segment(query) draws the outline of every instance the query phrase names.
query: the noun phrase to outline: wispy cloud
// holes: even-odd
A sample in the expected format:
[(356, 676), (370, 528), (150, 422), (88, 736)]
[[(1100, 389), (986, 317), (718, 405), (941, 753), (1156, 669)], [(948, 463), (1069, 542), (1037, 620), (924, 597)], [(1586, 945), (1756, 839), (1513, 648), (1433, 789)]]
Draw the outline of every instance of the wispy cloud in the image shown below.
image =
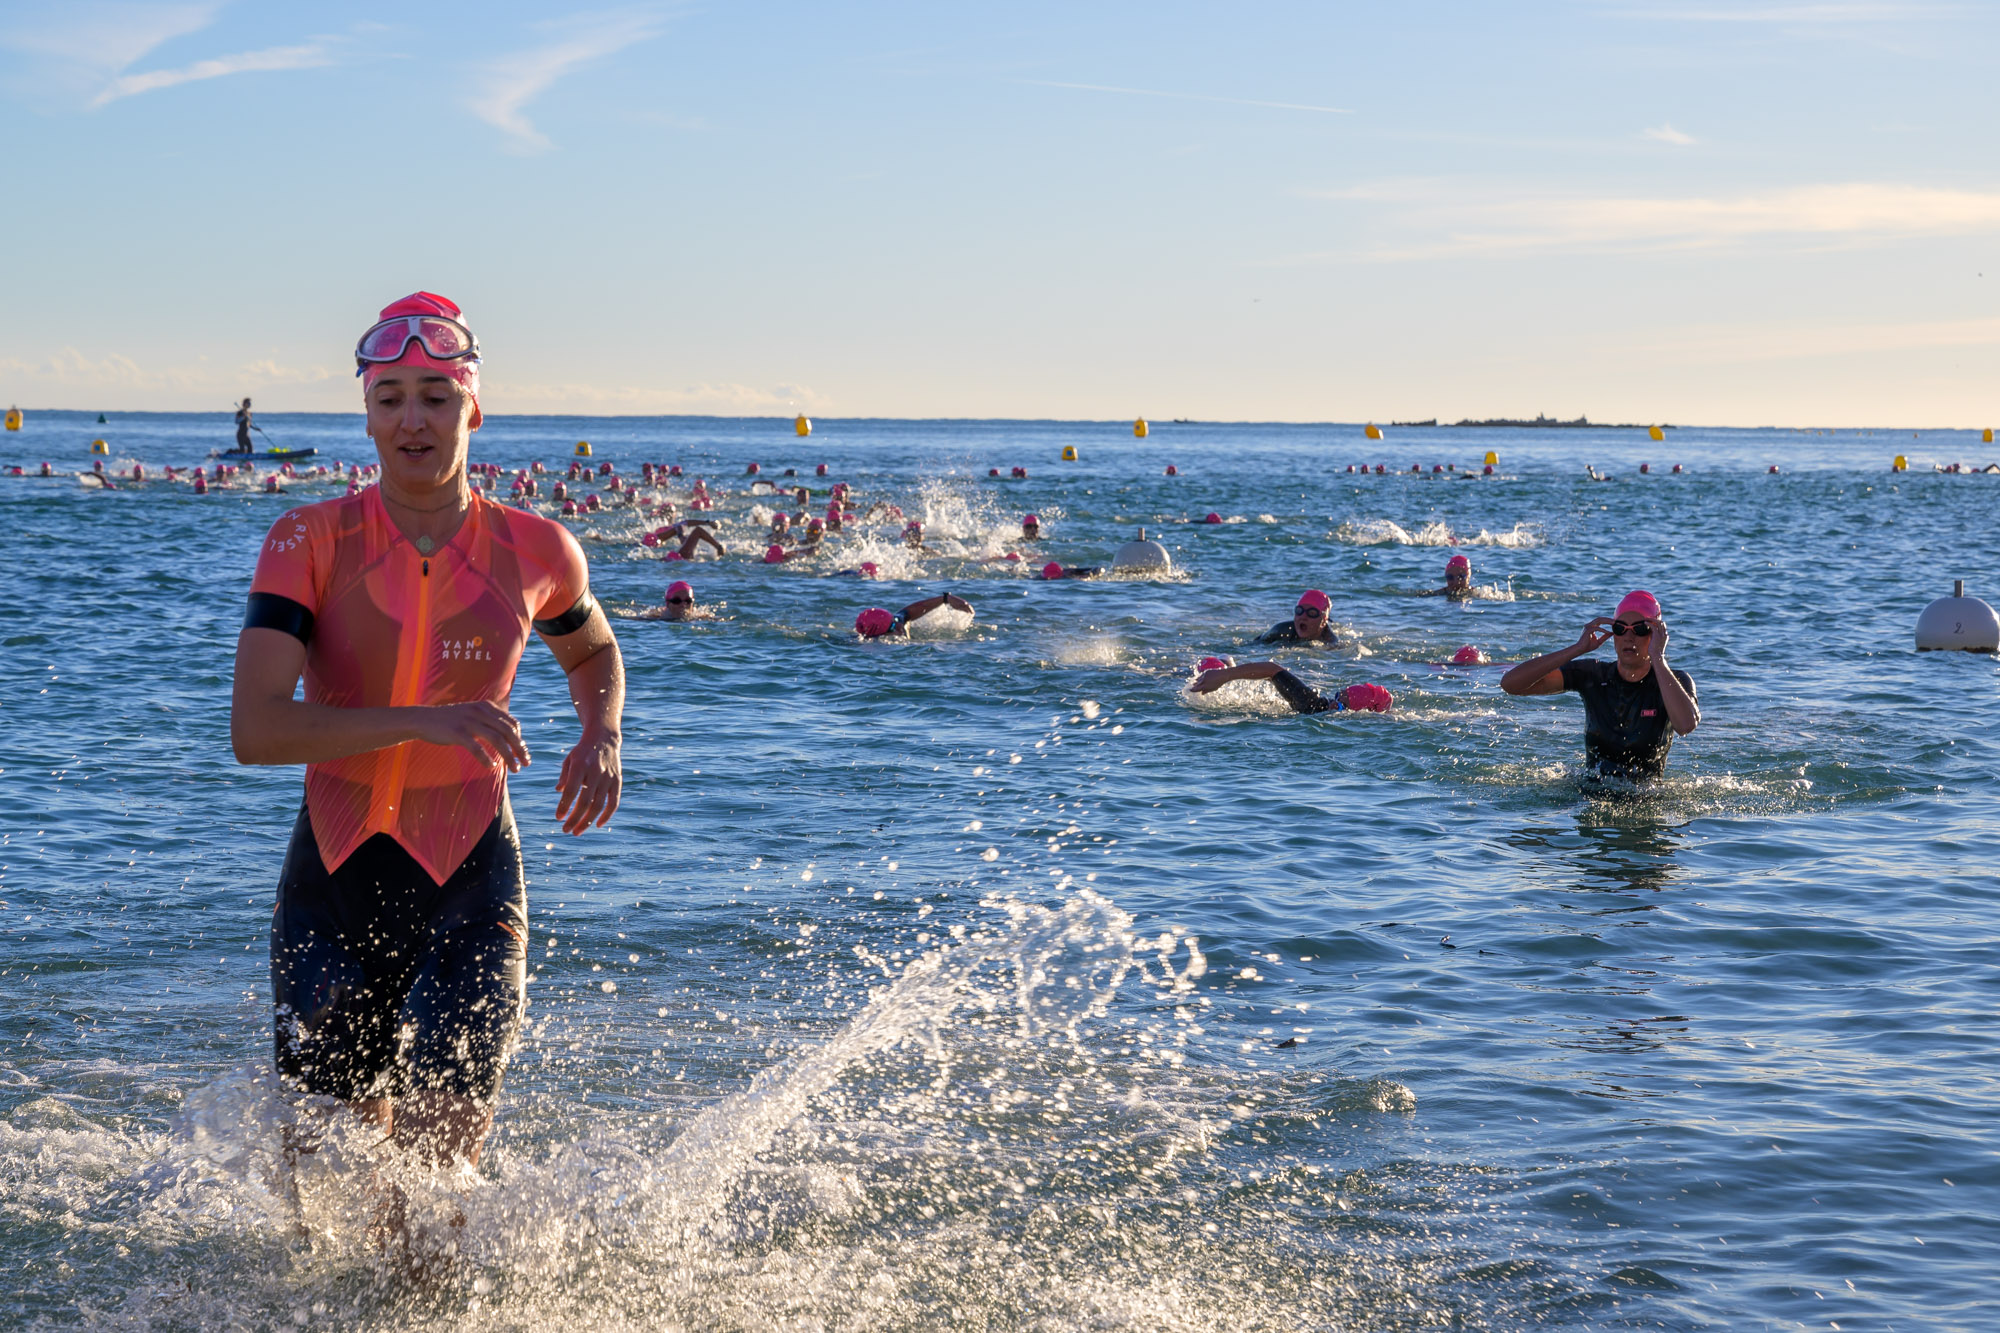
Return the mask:
[(209, 27), (222, 6), (212, 0), (201, 3), (146, 4), (142, 3), (76, 3), (48, 7), (32, 21), (9, 24), (0, 30), (0, 46), (102, 74), (120, 72), (165, 42)]
[(478, 90), (467, 100), (472, 113), (507, 134), (512, 151), (528, 153), (546, 150), (552, 143), (525, 115), (525, 106), (560, 79), (584, 66), (657, 35), (663, 22), (651, 11), (628, 11), (566, 22), (558, 31), (567, 34), (549, 45), (503, 56), (488, 63), (480, 73)]
[(187, 83), (247, 72), (277, 71), (318, 67), (332, 63), (333, 57), (328, 47), (322, 43), (277, 47), (202, 60), (180, 68), (119, 75), (90, 104), (99, 107), (119, 99)]
[(1849, 3), (1809, 3), (1722, 7), (1646, 6), (1625, 11), (1631, 17), (1699, 23), (1786, 25), (1790, 26), (1896, 22), (1939, 11), (1939, 5), (1883, 2), (1857, 2)]
[(1690, 146), (1697, 142), (1695, 137), (1678, 130), (1668, 123), (1646, 129), (1641, 132), (1641, 137), (1651, 140), (1678, 146)]
[(1598, 197), (1509, 193), (1458, 182), (1417, 181), (1383, 183), (1323, 193), (1321, 197), (1375, 205), (1390, 213), (1401, 235), (1430, 235), (1433, 239), (1365, 255), (1370, 258), (1412, 259), (1461, 254), (1561, 249), (1642, 251), (1740, 246), (1779, 238), (1828, 246), (1854, 246), (1950, 235), (2000, 234), (2000, 192), (1870, 183), (1794, 187), (1726, 197)]
[(1197, 93), (1042, 80), (1027, 80), (1023, 82), (1038, 86), (1116, 94), (1216, 103), (1337, 115), (1355, 114), (1351, 108), (1241, 98)]

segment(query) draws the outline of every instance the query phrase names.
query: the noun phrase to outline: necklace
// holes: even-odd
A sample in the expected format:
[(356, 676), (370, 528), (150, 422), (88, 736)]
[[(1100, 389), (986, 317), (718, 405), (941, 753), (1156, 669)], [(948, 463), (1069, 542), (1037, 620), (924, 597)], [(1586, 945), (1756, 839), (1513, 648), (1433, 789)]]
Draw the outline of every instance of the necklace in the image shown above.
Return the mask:
[(420, 553), (427, 555), (431, 553), (435, 544), (429, 535), (420, 535), (414, 542)]
[[(451, 496), (446, 503), (428, 508), (419, 508), (397, 498), (393, 503), (414, 514), (428, 515), (469, 506), (469, 497), (463, 494)], [(427, 556), (431, 554), (437, 545), (436, 541), (428, 534), (420, 534), (412, 542), (421, 555)]]

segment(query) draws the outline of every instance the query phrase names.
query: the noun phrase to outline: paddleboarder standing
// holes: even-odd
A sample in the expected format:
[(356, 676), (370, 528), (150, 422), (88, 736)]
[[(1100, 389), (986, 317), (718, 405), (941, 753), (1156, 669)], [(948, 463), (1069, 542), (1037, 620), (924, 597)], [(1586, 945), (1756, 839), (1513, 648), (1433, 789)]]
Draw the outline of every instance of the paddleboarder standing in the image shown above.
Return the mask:
[(236, 453), (247, 454), (254, 452), (250, 434), (253, 424), (250, 398), (245, 397), (235, 413)]

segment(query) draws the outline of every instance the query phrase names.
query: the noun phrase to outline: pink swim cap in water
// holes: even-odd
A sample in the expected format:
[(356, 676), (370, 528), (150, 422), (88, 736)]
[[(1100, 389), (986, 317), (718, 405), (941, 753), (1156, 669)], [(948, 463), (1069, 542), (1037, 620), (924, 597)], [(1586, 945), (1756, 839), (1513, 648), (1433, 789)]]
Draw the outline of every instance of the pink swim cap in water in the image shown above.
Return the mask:
[(870, 607), (857, 615), (854, 625), (856, 632), (865, 638), (878, 637), (889, 633), (894, 626), (894, 616), (887, 609)]
[(1465, 665), (1478, 664), (1483, 660), (1482, 655), (1476, 647), (1468, 644), (1461, 647), (1454, 655), (1452, 659), (1454, 664)]
[(1058, 580), (1063, 578), (1065, 573), (1063, 566), (1056, 562), (1050, 562), (1041, 569), (1041, 576), (1048, 580)]
[[(363, 368), (364, 393), (389, 365), (417, 365), (432, 369), (457, 381), (474, 401), (474, 427), (479, 424), (479, 361), (477, 357), (445, 361), (432, 357), (420, 338), (412, 337), (405, 341), (401, 354), (394, 363), (370, 363)], [(462, 311), (455, 303), (437, 294), (419, 291), (383, 307), (378, 316), (378, 323), (402, 317), (434, 315), (465, 324)]]
[(1213, 656), (1201, 658), (1197, 665), (1197, 670), (1203, 672), (1227, 668), (1231, 664), (1225, 659)]
[(1209, 524), (1219, 524), (1224, 521), (1218, 512), (1211, 511), (1205, 517), (1203, 522)]
[(649, 548), (657, 547), (659, 541), (658, 537), (650, 532), (641, 534), (640, 541), (643, 546)]
[(686, 558), (678, 549), (666, 552), (661, 558), (666, 561), (679, 561)]
[(670, 583), (665, 591), (665, 598), (670, 600), (678, 593), (687, 595), (691, 600), (693, 595), (691, 584), (684, 580), (677, 580)]
[(1390, 711), (1393, 705), (1393, 697), (1387, 689), (1372, 683), (1363, 683), (1346, 687), (1343, 696), (1346, 707), (1354, 711), (1371, 711), (1383, 713)]
[(1649, 592), (1642, 590), (1634, 590), (1626, 595), (1618, 605), (1615, 613), (1617, 617), (1637, 616), (1649, 619), (1658, 619), (1661, 615), (1661, 607), (1656, 597)]
[(879, 568), (875, 562), (862, 562), (859, 567), (860, 574), (866, 578), (874, 578), (878, 576)]
[(1038, 517), (1035, 513), (1030, 513), (1025, 515), (1021, 521), (1023, 526), (1039, 526), (1039, 521)]
[(781, 545), (773, 544), (766, 549), (763, 557), (764, 563), (782, 563), (786, 558), (786, 551)]
[(1448, 561), (1446, 567), (1447, 573), (1456, 570), (1466, 570), (1469, 574), (1470, 562), (1466, 556), (1459, 554), (1451, 557)]
[(1330, 612), (1330, 598), (1322, 591), (1315, 589), (1310, 589), (1300, 595), (1298, 602), (1298, 606), (1312, 607), (1324, 613)]

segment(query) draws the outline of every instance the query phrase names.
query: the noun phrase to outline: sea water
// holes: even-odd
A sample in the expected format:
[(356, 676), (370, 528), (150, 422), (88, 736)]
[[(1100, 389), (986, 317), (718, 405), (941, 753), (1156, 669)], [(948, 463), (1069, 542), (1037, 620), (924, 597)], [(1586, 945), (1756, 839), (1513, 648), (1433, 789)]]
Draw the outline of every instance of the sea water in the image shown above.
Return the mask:
[[(0, 460), (56, 477), (0, 478), (0, 1324), (65, 1328), (1992, 1328), (1999, 1251), (1995, 661), (1911, 650), (1920, 608), (1964, 577), (1975, 594), (2000, 592), (1999, 475), (1939, 475), (1934, 464), (1995, 460), (1969, 432), (1395, 429), (1379, 443), (1355, 426), (497, 418), (475, 437), (474, 458), (560, 472), (580, 438), (628, 479), (643, 461), (679, 464), (716, 494), (725, 559), (665, 566), (637, 535), (655, 521), (620, 506), (575, 524), (629, 669), (623, 806), (608, 831), (563, 836), (553, 818), (555, 774), (577, 728), (558, 668), (531, 644), (513, 698), (535, 762), (511, 783), (531, 873), (533, 977), (523, 1035), (484, 1162), (475, 1173), (417, 1180), (338, 1120), (294, 1180), (283, 1169), (282, 1128), (312, 1114), (271, 1079), (266, 932), (300, 771), (233, 763), (227, 743), (231, 654), (262, 533), (288, 506), (345, 489), (318, 479), (195, 494), (160, 470), (204, 461), (227, 417), (32, 413)], [(1504, 665), (1568, 643), (1628, 589), (1659, 595), (1704, 722), (1674, 747), (1667, 779), (1640, 793), (1581, 782), (1575, 697), (1509, 699)], [(774, 499), (747, 493), (746, 469), (813, 488), (843, 481), (925, 523), (928, 553), (908, 552), (887, 507), (794, 562), (760, 562)], [(1192, 663), (1210, 653), (1275, 657), (1321, 689), (1367, 678), (1397, 697), (1390, 716), (1282, 714), (1265, 686), (1187, 695)], [(456, 1263), (413, 1285), (374, 1257), (367, 1218), (383, 1176), (402, 1172), (420, 1234), (457, 1247)], [(950, 589), (978, 609), (913, 641), (859, 643), (852, 618)], [(349, 416), (267, 416), (275, 441), (341, 464), (373, 456)], [(1341, 646), (1262, 649), (1250, 642), (1311, 586), (1330, 594)], [(1040, 564), (1101, 565), (1142, 527), (1173, 553), (1169, 575), (1034, 580)], [(668, 624), (649, 613), (666, 582), (688, 576), (713, 618)], [(1416, 596), (1468, 555), (1482, 596), (1463, 604)], [(96, 436), (116, 490), (80, 483)], [(1023, 544), (1020, 516), (1037, 512), (1042, 540)]]

